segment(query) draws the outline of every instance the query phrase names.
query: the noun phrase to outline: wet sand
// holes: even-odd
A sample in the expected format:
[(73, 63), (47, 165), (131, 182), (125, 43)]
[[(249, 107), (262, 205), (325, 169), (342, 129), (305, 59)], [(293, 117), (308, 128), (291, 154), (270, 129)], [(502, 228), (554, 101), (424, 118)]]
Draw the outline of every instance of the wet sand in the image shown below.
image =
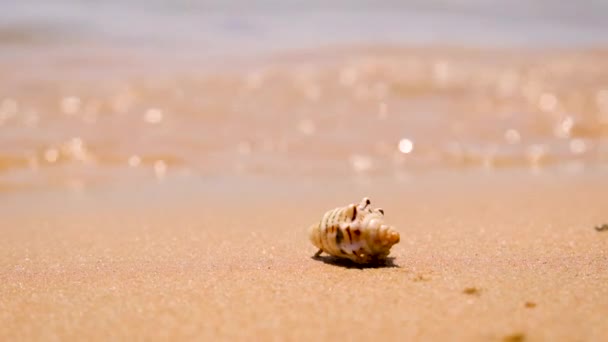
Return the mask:
[[(606, 196), (608, 183), (605, 172), (572, 173), (541, 171), (541, 175), (524, 172), (498, 175), (485, 172), (438, 175), (418, 175), (402, 183), (380, 181), (369, 183), (334, 182), (323, 186), (305, 184), (269, 187), (259, 182), (213, 189), (202, 183), (167, 180), (151, 186), (102, 187), (78, 194), (59, 192), (3, 194), (0, 251), (0, 340), (148, 340), (207, 339), (322, 340), (338, 339), (355, 340), (505, 340), (599, 341), (608, 339), (608, 232), (597, 232), (593, 226), (608, 221)], [(305, 229), (327, 209), (358, 200), (363, 194), (371, 197), (374, 203), (385, 208), (387, 220), (398, 228), (403, 240), (392, 249), (393, 262), (389, 267), (363, 269), (329, 259), (312, 260), (315, 250), (306, 238)]]
[[(152, 58), (131, 69), (138, 60), (107, 52), (117, 64), (92, 59), (82, 63), (44, 64), (38, 68), (12, 60), (0, 65), (0, 157), (1, 183), (35, 187), (71, 183), (97, 183), (99, 178), (113, 179), (113, 173), (129, 173), (131, 168), (153, 170), (159, 174), (185, 171), (201, 177), (230, 176), (268, 176), (298, 180), (309, 177), (393, 176), (403, 173), (480, 168), (499, 170), (576, 164), (593, 166), (608, 164), (608, 53), (605, 49), (533, 50), (430, 47), (345, 46), (287, 53), (247, 59), (228, 59), (221, 68), (205, 61), (164, 64)], [(402, 152), (397, 145), (405, 139), (414, 148)]]

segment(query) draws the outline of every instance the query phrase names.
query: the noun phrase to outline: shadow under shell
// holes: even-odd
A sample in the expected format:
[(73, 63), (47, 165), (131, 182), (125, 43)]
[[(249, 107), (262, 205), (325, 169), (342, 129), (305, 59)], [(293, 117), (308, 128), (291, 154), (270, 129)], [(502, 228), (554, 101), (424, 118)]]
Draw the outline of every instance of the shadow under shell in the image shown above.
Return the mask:
[(350, 269), (354, 268), (358, 269), (377, 268), (399, 268), (402, 267), (394, 263), (394, 257), (389, 257), (384, 260), (378, 260), (365, 264), (360, 264), (348, 259), (331, 256), (312, 256), (311, 259), (324, 262), (323, 263), (346, 268)]

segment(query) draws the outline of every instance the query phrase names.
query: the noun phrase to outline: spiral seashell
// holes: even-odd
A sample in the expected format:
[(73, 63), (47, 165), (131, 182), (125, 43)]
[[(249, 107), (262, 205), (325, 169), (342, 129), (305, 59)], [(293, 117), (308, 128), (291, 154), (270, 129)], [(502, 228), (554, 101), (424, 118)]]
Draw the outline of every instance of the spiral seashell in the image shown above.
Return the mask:
[(359, 205), (352, 204), (327, 211), (323, 216), (320, 222), (310, 227), (309, 239), (319, 250), (314, 257), (324, 252), (335, 257), (349, 259), (357, 263), (362, 264), (385, 261), (390, 252), (390, 248), (400, 240), (400, 234), (392, 227), (384, 224), (384, 211), (379, 208), (372, 209), (369, 198), (364, 198)]

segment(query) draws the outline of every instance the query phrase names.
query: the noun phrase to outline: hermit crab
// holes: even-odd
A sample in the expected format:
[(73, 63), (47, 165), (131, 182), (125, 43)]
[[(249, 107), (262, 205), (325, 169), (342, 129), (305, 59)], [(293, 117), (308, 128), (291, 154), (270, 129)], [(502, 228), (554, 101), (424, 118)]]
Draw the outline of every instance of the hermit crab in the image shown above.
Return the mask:
[(310, 227), (309, 238), (313, 245), (319, 249), (314, 257), (318, 257), (323, 252), (335, 257), (349, 259), (359, 264), (365, 264), (385, 261), (390, 252), (391, 247), (400, 241), (400, 234), (392, 227), (384, 224), (384, 211), (379, 208), (372, 208), (370, 200), (366, 196), (358, 205), (352, 204), (327, 211), (323, 216), (320, 222)]

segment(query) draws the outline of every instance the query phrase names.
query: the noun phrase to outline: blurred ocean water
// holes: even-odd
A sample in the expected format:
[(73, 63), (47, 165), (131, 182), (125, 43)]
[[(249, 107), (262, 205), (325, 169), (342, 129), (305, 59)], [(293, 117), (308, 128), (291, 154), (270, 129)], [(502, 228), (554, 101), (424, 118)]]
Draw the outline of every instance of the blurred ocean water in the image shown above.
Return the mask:
[(59, 46), (67, 44), (98, 44), (127, 47), (135, 49), (145, 47), (173, 53), (230, 54), (342, 44), (443, 44), (489, 46), (590, 46), (608, 43), (608, 1), (585, 1), (569, 2), (545, 0), (524, 1), (438, 0), (428, 1), (415, 0), (403, 1), (260, 1), (188, 1), (132, 0), (128, 1), (52, 0), (0, 0), (0, 46), (6, 49), (10, 46), (21, 45)]
[(407, 180), (411, 174), (433, 170), (461, 171), (472, 168), (495, 172), (514, 169), (538, 172), (551, 167), (573, 173), (607, 168), (608, 153), (608, 2), (485, 1), (88, 1), (0, 0), (0, 188), (62, 186), (80, 191), (91, 185), (132, 177), (162, 181), (168, 177), (261, 177), (286, 180), (342, 178)]

